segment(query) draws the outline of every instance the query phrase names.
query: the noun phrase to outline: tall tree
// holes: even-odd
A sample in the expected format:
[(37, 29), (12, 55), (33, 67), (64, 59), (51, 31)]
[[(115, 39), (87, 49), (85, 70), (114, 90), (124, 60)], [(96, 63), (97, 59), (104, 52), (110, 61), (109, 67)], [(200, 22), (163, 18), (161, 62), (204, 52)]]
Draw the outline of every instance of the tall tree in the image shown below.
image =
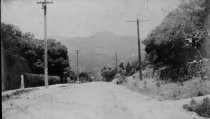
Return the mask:
[[(3, 55), (2, 55), (5, 62), (5, 64), (3, 68), (5, 73), (3, 81), (5, 84), (4, 86), (6, 90), (8, 89), (12, 89), (19, 88), (20, 84), (20, 75), (24, 73), (28, 73), (43, 74), (44, 72), (44, 42), (45, 41), (34, 38), (33, 34), (29, 33), (22, 33), (22, 31), (17, 27), (13, 25), (1, 23), (1, 38), (3, 49)], [(65, 77), (67, 70), (69, 67), (69, 59), (67, 49), (64, 45), (59, 42), (55, 42), (57, 41), (52, 39), (48, 41), (48, 52), (49, 58), (48, 56), (49, 75), (56, 75), (62, 77), (60, 78)]]
[(182, 4), (174, 11), (167, 15), (163, 22), (152, 31), (144, 41), (146, 53), (146, 58), (154, 67), (154, 69), (158, 69), (165, 66), (164, 70), (165, 76), (170, 77), (173, 79), (177, 79), (180, 75), (178, 74), (184, 74), (188, 75), (189, 73), (187, 69), (189, 62), (201, 60), (202, 58), (206, 56), (206, 52), (204, 47), (207, 40), (207, 31), (204, 25), (204, 19), (206, 18), (209, 11), (209, 4), (208, 0), (192, 0)]

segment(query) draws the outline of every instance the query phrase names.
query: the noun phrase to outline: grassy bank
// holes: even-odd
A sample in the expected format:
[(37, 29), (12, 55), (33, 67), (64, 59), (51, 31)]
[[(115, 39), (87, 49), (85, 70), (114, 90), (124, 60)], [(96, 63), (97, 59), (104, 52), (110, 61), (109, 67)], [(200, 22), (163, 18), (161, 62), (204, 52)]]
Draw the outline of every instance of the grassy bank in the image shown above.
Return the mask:
[[(167, 82), (162, 81), (158, 81), (153, 78), (145, 78), (142, 82), (141, 80), (140, 82), (138, 77), (129, 77), (125, 80), (128, 81), (122, 84), (122, 85), (133, 91), (146, 95), (152, 97), (163, 100), (173, 100), (182, 99), (200, 96), (210, 94), (210, 80), (206, 80), (204, 83), (201, 79), (202, 78), (194, 78), (183, 83), (184, 84), (179, 83)], [(144, 81), (145, 79), (145, 83)], [(146, 84), (146, 88), (145, 86)]]

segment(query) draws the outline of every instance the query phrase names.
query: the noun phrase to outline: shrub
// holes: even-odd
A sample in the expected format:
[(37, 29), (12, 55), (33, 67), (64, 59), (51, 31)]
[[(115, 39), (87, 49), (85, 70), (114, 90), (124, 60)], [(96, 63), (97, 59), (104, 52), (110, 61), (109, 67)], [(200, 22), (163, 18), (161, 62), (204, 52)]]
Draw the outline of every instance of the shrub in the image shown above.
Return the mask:
[(81, 72), (79, 75), (79, 80), (82, 82), (91, 82), (92, 81), (89, 75), (87, 75), (89, 74), (85, 72)]
[(210, 99), (208, 98), (204, 98), (202, 104), (199, 105), (196, 110), (196, 113), (198, 113), (198, 115), (205, 117), (206, 117), (210, 118)]
[(51, 85), (61, 83), (61, 81), (59, 77), (57, 76), (49, 76), (48, 80), (49, 78), (49, 85)]
[(117, 82), (117, 84), (121, 84), (127, 81), (125, 79), (125, 76), (122, 75), (118, 73), (118, 74), (115, 75), (115, 77), (117, 80), (116, 84)]
[[(24, 74), (24, 83), (25, 87), (31, 87), (44, 86), (44, 74), (31, 74), (28, 73)], [(48, 76), (48, 79), (49, 85), (57, 84), (60, 83), (61, 79), (60, 81), (60, 77), (56, 76)]]
[(135, 72), (136, 68), (138, 68), (138, 67), (134, 62), (133, 66), (128, 62), (125, 69), (126, 71), (126, 75), (128, 76), (132, 76)]
[(206, 99), (205, 97), (201, 103), (196, 102), (194, 99), (191, 100), (189, 105), (187, 104), (183, 105), (183, 108), (189, 111), (191, 111), (196, 112), (199, 116), (206, 117), (210, 118), (210, 100), (207, 96)]
[(104, 67), (101, 71), (101, 76), (103, 77), (103, 81), (105, 81), (109, 82), (113, 80), (115, 76), (116, 72), (116, 70), (115, 70), (110, 67)]

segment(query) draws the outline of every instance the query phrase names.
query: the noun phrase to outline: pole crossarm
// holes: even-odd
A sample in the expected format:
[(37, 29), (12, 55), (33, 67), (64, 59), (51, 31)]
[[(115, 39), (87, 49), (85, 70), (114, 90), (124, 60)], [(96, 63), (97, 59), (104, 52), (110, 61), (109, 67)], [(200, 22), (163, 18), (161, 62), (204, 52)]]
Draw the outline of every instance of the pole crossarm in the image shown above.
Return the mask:
[(129, 22), (137, 22), (135, 21), (126, 21)]
[(54, 2), (52, 1), (48, 1), (44, 2), (37, 2), (37, 4), (52, 4)]
[(141, 20), (137, 19), (137, 21), (128, 21), (126, 22), (135, 22), (140, 21), (138, 22), (142, 22), (151, 21), (149, 20), (143, 20), (139, 19)]
[(139, 22), (144, 22), (149, 21), (151, 20), (139, 20)]
[(42, 4), (42, 9), (46, 9), (47, 4), (53, 4), (53, 1), (46, 1), (46, 0), (42, 2), (37, 2), (37, 4)]

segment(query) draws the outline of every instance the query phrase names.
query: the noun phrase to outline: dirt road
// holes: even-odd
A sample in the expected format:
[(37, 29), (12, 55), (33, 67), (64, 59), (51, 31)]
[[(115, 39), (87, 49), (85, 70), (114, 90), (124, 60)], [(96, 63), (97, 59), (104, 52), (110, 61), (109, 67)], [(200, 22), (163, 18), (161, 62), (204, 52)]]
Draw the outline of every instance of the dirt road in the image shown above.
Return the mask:
[(159, 101), (155, 99), (141, 95), (137, 93), (131, 91), (121, 86), (110, 83), (100, 82), (94, 82), (92, 83), (78, 84), (50, 86), (48, 89), (42, 88), (29, 92), (23, 94), (4, 101), (2, 102), (3, 106), (3, 110), (2, 111), (4, 119), (194, 119), (204, 119), (199, 117), (194, 113), (189, 112), (185, 111), (182, 107), (183, 104), (188, 103), (190, 99), (181, 100), (177, 101)]

